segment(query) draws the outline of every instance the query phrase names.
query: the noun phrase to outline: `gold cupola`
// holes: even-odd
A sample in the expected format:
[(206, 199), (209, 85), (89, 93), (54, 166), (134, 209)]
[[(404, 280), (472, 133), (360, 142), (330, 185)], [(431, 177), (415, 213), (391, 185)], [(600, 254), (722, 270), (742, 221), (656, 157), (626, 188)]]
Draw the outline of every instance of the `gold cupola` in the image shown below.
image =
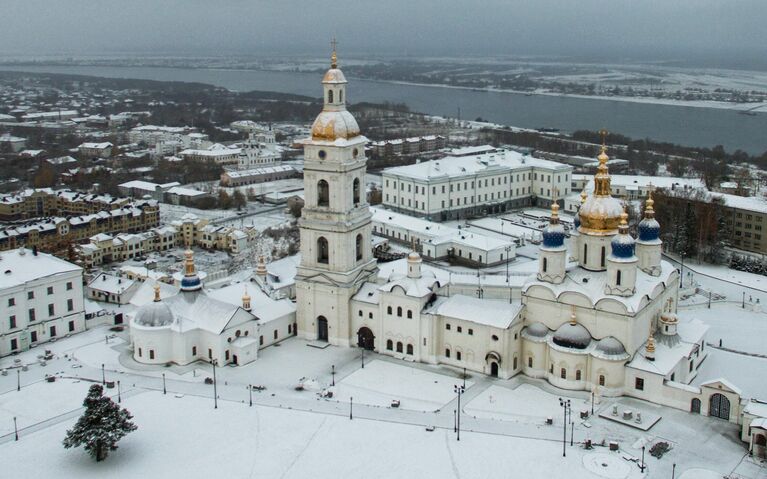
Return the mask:
[(599, 163), (594, 179), (594, 191), (583, 201), (578, 213), (580, 221), (579, 232), (594, 235), (613, 235), (617, 233), (624, 209), (620, 201), (611, 196), (610, 178), (607, 163), (609, 159), (606, 150), (605, 139), (606, 133), (603, 129), (602, 134), (603, 142), (600, 153), (597, 158)]
[(355, 119), (346, 109), (346, 87), (347, 81), (343, 73), (338, 67), (335, 38), (332, 42), (332, 51), (330, 68), (325, 74), (322, 81), (324, 97), (323, 102), (323, 109), (312, 125), (311, 141), (320, 142), (334, 142), (338, 140), (348, 140), (360, 136), (360, 129)]

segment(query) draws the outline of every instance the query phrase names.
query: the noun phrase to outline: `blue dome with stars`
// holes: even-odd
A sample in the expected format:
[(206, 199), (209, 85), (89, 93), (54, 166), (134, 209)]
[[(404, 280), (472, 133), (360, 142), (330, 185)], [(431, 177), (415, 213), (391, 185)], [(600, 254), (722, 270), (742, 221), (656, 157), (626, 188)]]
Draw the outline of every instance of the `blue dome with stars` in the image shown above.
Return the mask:
[(558, 248), (564, 246), (565, 232), (564, 227), (560, 224), (551, 224), (545, 228), (542, 234), (543, 238), (543, 246), (547, 248)]
[(628, 234), (618, 234), (611, 240), (611, 248), (612, 256), (616, 258), (627, 259), (633, 257), (635, 254), (635, 239)]
[(660, 227), (658, 221), (653, 218), (645, 218), (638, 224), (638, 240), (645, 242), (650, 242), (655, 241), (659, 239)]

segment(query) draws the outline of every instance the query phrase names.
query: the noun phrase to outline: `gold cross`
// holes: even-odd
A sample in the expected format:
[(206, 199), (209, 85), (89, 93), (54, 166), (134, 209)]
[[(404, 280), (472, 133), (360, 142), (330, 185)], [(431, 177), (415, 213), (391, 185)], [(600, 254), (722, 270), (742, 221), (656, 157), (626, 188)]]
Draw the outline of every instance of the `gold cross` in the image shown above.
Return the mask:
[(334, 36), (331, 41), (331, 46), (333, 51), (336, 51), (337, 44), (337, 40), (336, 40), (335, 36)]
[(608, 131), (604, 128), (600, 130), (599, 133), (602, 139), (602, 146), (605, 147), (606, 145), (606, 136), (608, 135)]

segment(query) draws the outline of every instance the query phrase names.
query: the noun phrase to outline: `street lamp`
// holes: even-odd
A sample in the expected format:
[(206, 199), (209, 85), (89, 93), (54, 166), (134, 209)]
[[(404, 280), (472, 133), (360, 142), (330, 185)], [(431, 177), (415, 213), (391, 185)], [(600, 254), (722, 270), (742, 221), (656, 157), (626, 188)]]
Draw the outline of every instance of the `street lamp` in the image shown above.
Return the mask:
[(595, 414), (594, 413), (594, 408), (595, 394), (593, 390), (591, 392), (591, 415)]
[(645, 446), (642, 446), (642, 458), (640, 468), (640, 472), (644, 472), (645, 466)]
[(213, 367), (213, 376), (214, 398), (214, 409), (217, 409), (217, 390), (216, 369), (216, 362), (218, 362), (214, 359), (211, 359), (211, 363)]
[(102, 384), (104, 385), (106, 384), (105, 377), (105, 366), (103, 362), (102, 365)]
[(457, 395), (458, 400), (457, 411), (456, 427), (457, 441), (460, 441), (460, 428), (461, 398), (462, 395), (465, 391), (465, 386), (454, 385), (454, 391)]
[(466, 371), (466, 367), (464, 367), (463, 370), (463, 387), (464, 391), (466, 387), (466, 375), (467, 377)]
[(453, 410), (454, 416), (454, 433), (458, 432), (457, 431), (457, 410), (455, 409)]
[(166, 383), (166, 378), (165, 373), (162, 373), (163, 385), (163, 393), (164, 395), (167, 394)]
[(117, 381), (118, 393), (118, 403), (121, 403), (121, 385), (120, 380)]
[(673, 463), (672, 468), (672, 479), (675, 479), (675, 471), (676, 465), (677, 464)]
[(17, 391), (20, 391), (20, 374), (21, 370), (19, 369), (17, 369)]
[(566, 457), (566, 444), (567, 416), (568, 410), (570, 406), (570, 400), (564, 400), (561, 398), (559, 398), (559, 402), (561, 407), (563, 407), (564, 420), (563, 423), (563, 457)]
[(18, 441), (19, 439), (17, 424), (17, 419), (14, 415), (13, 421), (14, 423), (14, 427), (15, 441)]
[(331, 366), (332, 382), (331, 386), (335, 386), (335, 378), (334, 380), (335, 374), (335, 366), (333, 365)]
[(249, 396), (249, 405), (251, 408), (253, 404), (252, 397), (252, 385), (249, 384), (248, 386)]
[(354, 419), (353, 418), (353, 397), (350, 396), (350, 420)]

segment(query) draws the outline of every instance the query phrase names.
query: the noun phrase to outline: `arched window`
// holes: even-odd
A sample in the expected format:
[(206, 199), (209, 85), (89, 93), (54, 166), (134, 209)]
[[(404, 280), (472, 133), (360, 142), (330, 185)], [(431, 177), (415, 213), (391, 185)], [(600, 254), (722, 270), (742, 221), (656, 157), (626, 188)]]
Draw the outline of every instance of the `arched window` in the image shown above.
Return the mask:
[(318, 206), (325, 207), (329, 206), (329, 188), (328, 184), (326, 180), (319, 180), (317, 187), (317, 202)]
[(343, 98), (343, 89), (342, 89), (340, 90), (339, 91), (339, 102), (343, 102), (344, 101)]
[(391, 351), (392, 349), (393, 351), (393, 341), (390, 339), (388, 339), (386, 345), (386, 349)]
[(547, 258), (544, 257), (543, 260), (543, 272), (545, 273), (547, 270)]
[(581, 370), (576, 370), (576, 381), (580, 381), (581, 379)]
[(360, 183), (359, 178), (355, 178), (353, 181), (353, 203), (356, 207), (360, 202)]
[(619, 286), (621, 285), (621, 275), (622, 271), (620, 270), (618, 270), (616, 274), (616, 285)]
[(406, 354), (411, 355), (413, 355), (413, 346), (412, 344), (408, 344), (406, 350)]
[(560, 375), (562, 379), (567, 379), (567, 373), (566, 368), (561, 368)]
[(528, 367), (531, 368), (533, 367), (533, 359), (532, 357), (528, 357)]
[(456, 354), (456, 358), (459, 362), (461, 360), (462, 356), (462, 355), (461, 351), (457, 351)]
[(363, 259), (363, 238), (362, 234), (358, 234), (356, 237), (355, 245), (356, 249), (356, 260), (359, 261)]
[(387, 308), (387, 314), (390, 315), (392, 314), (392, 308), (393, 307), (389, 306)]
[(402, 307), (397, 307), (397, 315), (398, 317), (402, 317)]
[(396, 348), (396, 352), (401, 353), (403, 352), (403, 343), (401, 342), (397, 342)]
[(328, 103), (333, 103), (334, 101), (334, 99), (333, 90), (329, 90), (328, 93)]
[(588, 244), (584, 244), (583, 253), (583, 263), (587, 263), (588, 259)]
[(601, 267), (605, 268), (605, 260), (606, 250), (604, 246), (601, 249)]
[(445, 356), (446, 358), (450, 358), (450, 349), (448, 348), (446, 349), (445, 350)]
[(600, 375), (598, 381), (599, 386), (604, 386), (605, 384), (605, 377), (604, 375)]
[(513, 360), (513, 368), (511, 369), (516, 370), (517, 368), (517, 364), (518, 362), (517, 357), (514, 357)]
[(324, 237), (320, 237), (317, 241), (317, 259), (318, 263), (328, 264), (329, 260), (328, 241)]
[(407, 317), (408, 319), (412, 319), (413, 316), (412, 311), (413, 310), (407, 310)]

